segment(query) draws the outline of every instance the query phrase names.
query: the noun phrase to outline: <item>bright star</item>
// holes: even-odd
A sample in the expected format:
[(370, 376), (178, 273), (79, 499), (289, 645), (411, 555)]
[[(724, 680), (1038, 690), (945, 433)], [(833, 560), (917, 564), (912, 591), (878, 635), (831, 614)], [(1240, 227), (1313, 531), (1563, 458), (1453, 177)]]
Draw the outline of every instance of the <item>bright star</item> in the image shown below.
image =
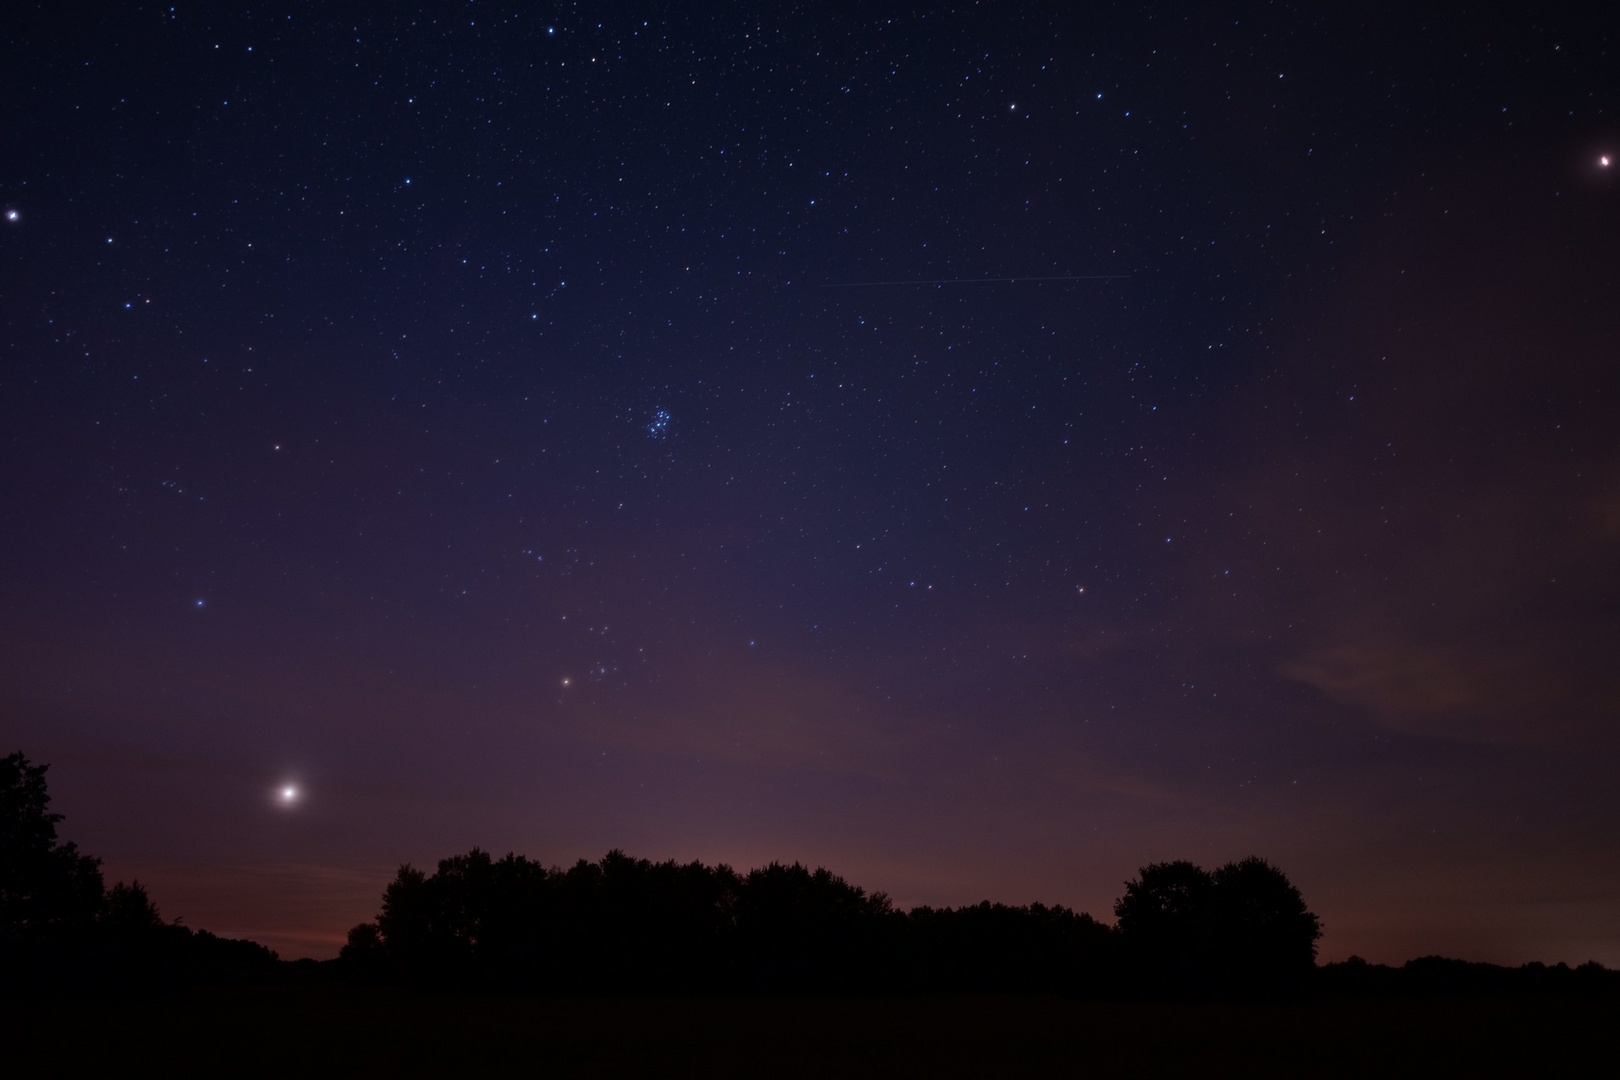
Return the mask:
[(283, 806), (292, 806), (300, 800), (301, 792), (295, 784), (286, 784), (277, 791), (277, 802)]
[(1600, 167), (1606, 168), (1610, 166), (1611, 160), (1608, 155), (1602, 155), (1599, 159), (1599, 163)]
[(15, 209), (7, 209), (5, 212), (5, 217), (8, 222), (16, 222), (20, 220), (20, 212)]

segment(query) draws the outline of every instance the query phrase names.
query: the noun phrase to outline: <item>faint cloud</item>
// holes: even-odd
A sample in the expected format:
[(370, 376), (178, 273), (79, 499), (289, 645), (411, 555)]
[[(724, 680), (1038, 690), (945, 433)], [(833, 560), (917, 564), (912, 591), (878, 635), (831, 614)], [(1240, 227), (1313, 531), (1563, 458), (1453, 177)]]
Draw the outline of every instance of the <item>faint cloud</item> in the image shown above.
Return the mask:
[(1396, 642), (1376, 643), (1361, 642), (1313, 650), (1280, 666), (1283, 676), (1312, 687), (1345, 704), (1367, 710), (1383, 726), (1413, 735), (1475, 741), (1533, 742), (1564, 734), (1578, 725), (1590, 704), (1567, 682), (1559, 679), (1555, 663), (1533, 652)]

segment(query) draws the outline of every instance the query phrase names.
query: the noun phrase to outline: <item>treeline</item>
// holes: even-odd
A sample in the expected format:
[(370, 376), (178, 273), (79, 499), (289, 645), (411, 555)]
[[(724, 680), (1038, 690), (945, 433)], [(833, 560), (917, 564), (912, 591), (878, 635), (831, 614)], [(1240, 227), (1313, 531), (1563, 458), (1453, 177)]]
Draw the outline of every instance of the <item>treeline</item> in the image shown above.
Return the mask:
[(1321, 966), (1311, 980), (1314, 994), (1336, 998), (1435, 998), (1620, 997), (1620, 970), (1607, 969), (1593, 960), (1575, 967), (1562, 963), (1551, 965), (1533, 962), (1514, 968), (1485, 963), (1469, 962), (1432, 955), (1411, 960), (1399, 967), (1372, 964), (1358, 957)]
[(616, 851), (562, 870), (511, 854), (499, 859), (477, 849), (442, 861), (432, 874), (405, 865), (386, 889), (377, 919), (355, 927), (328, 977), (441, 990), (613, 994), (1057, 994), (1094, 997), (1307, 995), (1334, 998), (1620, 996), (1620, 973), (1592, 962), (1575, 967), (1534, 963), (1514, 968), (1425, 956), (1396, 969), (1359, 960), (1316, 966), (1320, 923), (1282, 871), (1254, 857), (1208, 872), (1187, 861), (1144, 866), (1114, 905), (1115, 925), (1060, 906), (983, 903), (965, 907), (896, 909), (882, 892), (871, 894), (824, 869), (774, 863), (742, 874), (726, 866), (640, 860)]
[(50, 813), (44, 766), (34, 766), (19, 753), (0, 759), (0, 991), (25, 992), (177, 989), (200, 982), (268, 979), (277, 971), (277, 954), (255, 942), (227, 939), (163, 920), (139, 881), (106, 887), (98, 859), (82, 854), (72, 842), (59, 842), (55, 831), (61, 815)]
[(1146, 866), (1116, 906), (1117, 928), (1061, 906), (992, 904), (900, 911), (881, 893), (871, 894), (826, 870), (776, 864), (742, 873), (725, 866), (640, 860), (618, 852), (561, 870), (513, 854), (497, 859), (477, 849), (442, 861), (432, 875), (405, 865), (385, 891), (379, 917), (352, 929), (339, 963), (349, 977), (439, 988), (556, 993), (894, 994), (899, 993), (1278, 993), (1304, 990), (1313, 971), (1319, 923), (1281, 871), (1254, 857), (1208, 873), (1187, 862)]
[(1208, 872), (1188, 862), (1152, 863), (1126, 884), (1109, 924), (1061, 906), (994, 904), (899, 911), (883, 893), (870, 893), (825, 870), (775, 864), (745, 872), (698, 863), (652, 862), (616, 852), (562, 870), (511, 854), (497, 860), (481, 849), (443, 860), (431, 874), (404, 865), (385, 890), (377, 918), (354, 928), (336, 961), (282, 963), (270, 949), (165, 922), (139, 882), (106, 886), (97, 860), (58, 840), (42, 767), (16, 753), (0, 760), (0, 992), (174, 990), (202, 982), (359, 982), (444, 991), (616, 994), (1054, 994), (1099, 997), (1172, 995), (1467, 996), (1620, 996), (1620, 973), (1597, 965), (1500, 967), (1426, 956), (1395, 969), (1358, 960), (1316, 966), (1320, 923), (1283, 872), (1252, 857)]

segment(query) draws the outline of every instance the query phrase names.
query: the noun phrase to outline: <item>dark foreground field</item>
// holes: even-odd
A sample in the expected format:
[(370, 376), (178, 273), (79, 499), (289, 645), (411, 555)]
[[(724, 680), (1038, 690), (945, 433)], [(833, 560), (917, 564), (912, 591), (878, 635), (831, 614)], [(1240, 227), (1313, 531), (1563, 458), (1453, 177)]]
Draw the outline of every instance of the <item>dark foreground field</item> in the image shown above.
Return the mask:
[(1611, 1000), (1331, 1002), (1273, 1005), (1218, 1003), (1101, 1003), (1043, 999), (823, 1000), (671, 1000), (434, 998), (378, 990), (285, 988), (205, 991), (170, 1000), (4, 1003), (0, 1029), (11, 1076), (115, 1074), (294, 1076), (314, 1074), (413, 1076), (533, 1075), (872, 1076), (1293, 1077), (1597, 1075), (1613, 1063), (1620, 1004)]

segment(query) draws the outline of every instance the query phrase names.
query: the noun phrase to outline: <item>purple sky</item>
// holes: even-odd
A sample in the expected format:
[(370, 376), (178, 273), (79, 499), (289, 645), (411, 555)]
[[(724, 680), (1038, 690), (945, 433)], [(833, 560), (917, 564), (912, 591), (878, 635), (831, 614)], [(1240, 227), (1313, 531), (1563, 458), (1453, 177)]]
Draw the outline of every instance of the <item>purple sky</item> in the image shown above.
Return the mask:
[[(401, 862), (425, 865), (474, 845), (564, 864), (617, 847), (644, 858), (821, 864), (904, 905), (1044, 900), (1109, 916), (1123, 881), (1149, 860), (1266, 857), (1286, 870), (1324, 922), (1323, 958), (1620, 961), (1619, 769), (1620, 317), (1612, 22), (1405, 19), (1381, 26), (1259, 7), (1238, 20), (1163, 12), (1060, 16), (1040, 4), (981, 14), (649, 6), (633, 18), (480, 4), (403, 10), (322, 5), (251, 14), (124, 12), (95, 27), (26, 13), (0, 48), (0, 347), (0, 748), (46, 762), (64, 836), (147, 885), (165, 915), (297, 955), (331, 956)], [(847, 282), (1102, 274), (1113, 280), (826, 288)]]

